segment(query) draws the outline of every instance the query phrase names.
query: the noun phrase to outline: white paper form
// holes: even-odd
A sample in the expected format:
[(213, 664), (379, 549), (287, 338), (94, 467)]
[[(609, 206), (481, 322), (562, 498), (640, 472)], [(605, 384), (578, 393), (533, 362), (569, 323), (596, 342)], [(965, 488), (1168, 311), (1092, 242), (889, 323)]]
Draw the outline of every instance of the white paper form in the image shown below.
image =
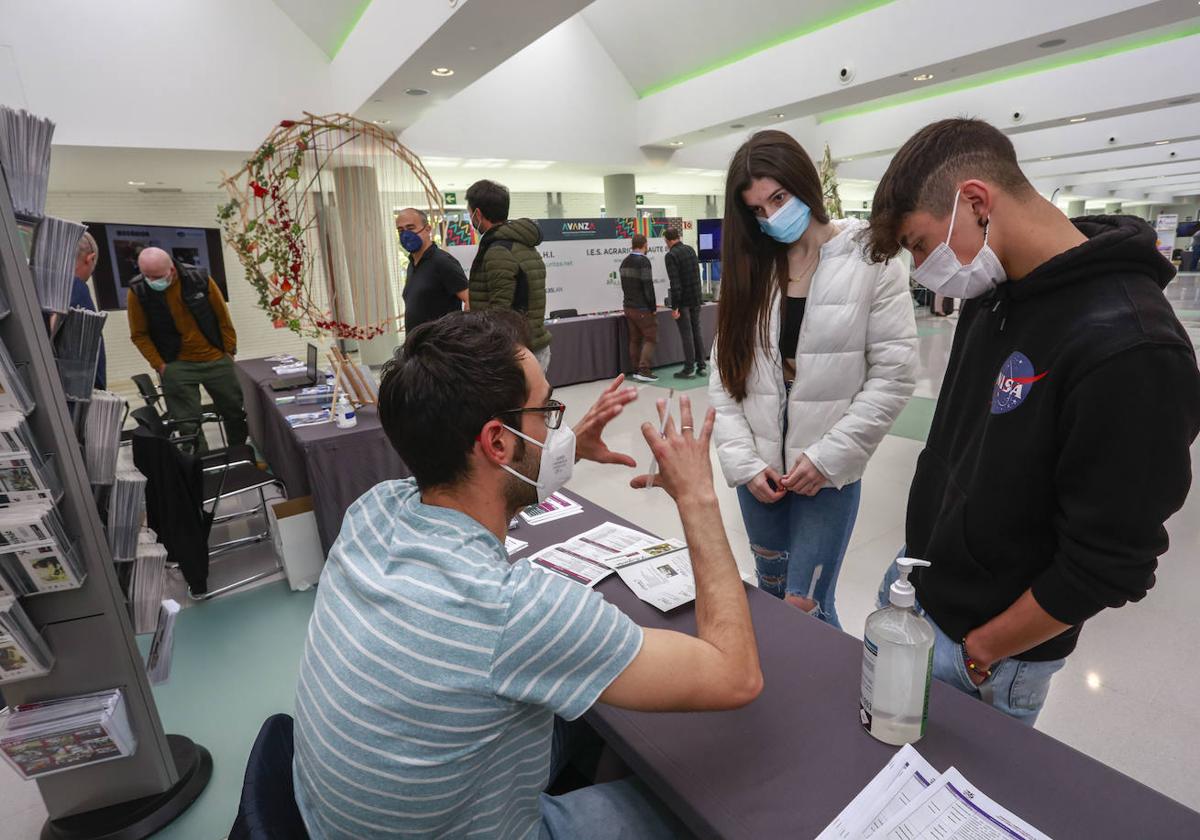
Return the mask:
[(559, 493), (554, 493), (541, 503), (528, 506), (520, 512), (520, 516), (531, 525), (536, 525), (583, 512), (583, 508), (580, 504)]
[(937, 773), (911, 745), (904, 745), (886, 765), (818, 836), (816, 840), (852, 840), (856, 835), (852, 832), (855, 827), (869, 821), (875, 817), (879, 806), (883, 804), (882, 798), (892, 784), (909, 769), (914, 767), (924, 773), (927, 779), (936, 778)]
[(915, 758), (870, 806), (865, 809), (865, 813), (849, 826), (850, 832), (848, 836), (854, 840), (866, 840), (874, 836), (877, 830), (884, 825), (896, 814), (904, 811), (910, 803), (922, 794), (939, 776), (936, 770), (917, 754)]
[(676, 552), (686, 548), (686, 544), (676, 539), (668, 539), (664, 541), (651, 540), (646, 544), (632, 548), (620, 554), (607, 558), (604, 562), (615, 570), (619, 570), (623, 567), (639, 563), (647, 559)]
[(506, 535), (505, 544), (506, 553), (510, 556), (518, 553), (528, 546), (528, 543)]
[(896, 814), (874, 834), (877, 840), (1052, 840), (1048, 836), (1038, 831), (987, 797), (970, 783), (954, 768), (950, 768), (902, 811)]
[(622, 580), (642, 600), (665, 612), (695, 600), (695, 583), (689, 553), (685, 547), (670, 552), (649, 557), (631, 565), (621, 566), (617, 571)]
[(630, 551), (646, 547), (659, 542), (657, 538), (615, 523), (607, 522), (573, 538), (569, 543), (578, 550), (585, 553), (593, 559), (604, 561)]
[(591, 587), (611, 574), (612, 570), (604, 564), (573, 552), (563, 543), (544, 549), (533, 556), (530, 561), (533, 566), (549, 573), (557, 574), (575, 582)]

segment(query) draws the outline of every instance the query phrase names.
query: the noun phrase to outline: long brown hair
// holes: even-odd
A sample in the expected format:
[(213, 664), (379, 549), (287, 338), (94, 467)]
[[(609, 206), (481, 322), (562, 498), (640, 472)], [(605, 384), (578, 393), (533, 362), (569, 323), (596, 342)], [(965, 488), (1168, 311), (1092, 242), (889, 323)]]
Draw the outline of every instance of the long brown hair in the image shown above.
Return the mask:
[(724, 389), (739, 402), (746, 397), (746, 384), (754, 359), (756, 344), (765, 345), (769, 340), (770, 307), (774, 291), (787, 279), (787, 246), (764, 234), (752, 212), (743, 203), (742, 194), (755, 179), (770, 177), (810, 208), (812, 221), (822, 224), (828, 223), (819, 175), (810, 157), (792, 136), (776, 129), (756, 132), (732, 157), (726, 181), (724, 218), (722, 228), (720, 305), (718, 312), (717, 343), (719, 347), (717, 366)]

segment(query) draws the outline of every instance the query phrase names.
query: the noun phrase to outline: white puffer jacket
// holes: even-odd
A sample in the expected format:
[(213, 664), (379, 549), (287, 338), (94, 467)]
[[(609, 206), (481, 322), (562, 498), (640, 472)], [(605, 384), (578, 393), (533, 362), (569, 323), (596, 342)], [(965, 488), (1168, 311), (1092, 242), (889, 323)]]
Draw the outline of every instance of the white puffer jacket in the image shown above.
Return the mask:
[(876, 265), (866, 261), (860, 236), (867, 223), (851, 220), (834, 222), (839, 231), (822, 247), (819, 264), (812, 280), (796, 351), (796, 378), (786, 401), (787, 441), (782, 441), (785, 395), (781, 356), (778, 345), (781, 326), (779, 296), (772, 302), (768, 346), (758, 348), (748, 379), (746, 399), (739, 403), (722, 386), (716, 360), (721, 337), (714, 348), (708, 395), (717, 412), (714, 435), (723, 472), (730, 486), (744, 485), (769, 465), (784, 476), (804, 453), (829, 480), (828, 486), (840, 488), (861, 479), (869, 459), (913, 393), (915, 385), (917, 335), (907, 269), (899, 259)]

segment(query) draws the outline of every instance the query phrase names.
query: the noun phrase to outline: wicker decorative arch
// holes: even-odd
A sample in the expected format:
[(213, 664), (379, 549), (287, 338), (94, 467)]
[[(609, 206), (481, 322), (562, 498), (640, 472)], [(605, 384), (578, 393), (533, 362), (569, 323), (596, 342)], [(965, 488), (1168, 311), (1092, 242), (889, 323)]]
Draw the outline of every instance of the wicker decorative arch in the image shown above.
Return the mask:
[(276, 326), (286, 327), (303, 336), (367, 340), (397, 329), (401, 308), (401, 266), (393, 213), (403, 207), (414, 207), (437, 219), (445, 215), (441, 195), (420, 159), (387, 130), (345, 114), (315, 115), (306, 113), (302, 119), (281, 121), (240, 171), (222, 181), (230, 200), (219, 208), (218, 217), (227, 239), (259, 294), (259, 304)]

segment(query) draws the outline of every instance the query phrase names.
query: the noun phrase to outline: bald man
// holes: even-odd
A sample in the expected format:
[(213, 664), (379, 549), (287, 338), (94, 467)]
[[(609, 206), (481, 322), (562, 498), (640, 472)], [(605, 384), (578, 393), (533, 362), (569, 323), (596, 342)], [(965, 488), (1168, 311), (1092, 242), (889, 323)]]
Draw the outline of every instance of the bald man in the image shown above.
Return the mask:
[(131, 281), (127, 312), (132, 340), (152, 367), (159, 373), (168, 411), (184, 435), (197, 434), (197, 445), (200, 450), (207, 448), (197, 419), (201, 413), (200, 385), (210, 394), (215, 410), (222, 416), (228, 445), (244, 444), (248, 435), (242, 393), (235, 375), (232, 356), (236, 351), (236, 333), (220, 290), (212, 279), (200, 271), (175, 260), (162, 249), (151, 247), (142, 250), (137, 260), (140, 273)]

